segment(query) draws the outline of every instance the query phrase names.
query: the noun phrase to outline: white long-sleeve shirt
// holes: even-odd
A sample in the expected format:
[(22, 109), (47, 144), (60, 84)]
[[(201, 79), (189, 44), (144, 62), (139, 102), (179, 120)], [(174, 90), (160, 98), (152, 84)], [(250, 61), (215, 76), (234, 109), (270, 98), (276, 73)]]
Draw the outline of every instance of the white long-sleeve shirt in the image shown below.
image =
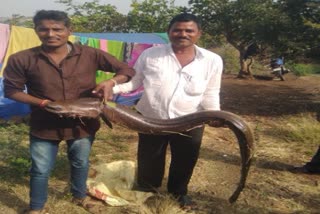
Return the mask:
[(205, 49), (195, 46), (196, 54), (195, 59), (190, 63), (184, 67), (181, 66), (174, 53), (170, 44), (167, 44), (146, 49), (139, 57), (134, 66), (136, 74), (129, 82), (117, 85), (112, 89), (115, 94), (129, 92), (137, 88), (143, 84), (144, 88), (143, 94), (136, 107), (139, 112), (145, 116), (160, 119), (166, 119), (173, 118), (196, 112), (200, 110), (220, 110), (220, 92), (221, 78), (223, 67), (223, 63), (220, 56)]

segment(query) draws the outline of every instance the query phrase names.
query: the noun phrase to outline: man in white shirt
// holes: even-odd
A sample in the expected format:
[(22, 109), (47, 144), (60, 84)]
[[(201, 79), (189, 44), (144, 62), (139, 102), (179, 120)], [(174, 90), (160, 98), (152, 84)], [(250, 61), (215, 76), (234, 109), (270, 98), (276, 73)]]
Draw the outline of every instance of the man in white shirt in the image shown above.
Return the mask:
[[(203, 110), (220, 110), (220, 101), (219, 97), (223, 65), (221, 57), (214, 53), (199, 47), (195, 45), (201, 35), (201, 26), (196, 16), (190, 14), (184, 13), (174, 17), (171, 21), (168, 28), (168, 35), (171, 43), (166, 45), (158, 46), (145, 50), (140, 56), (135, 64), (136, 74), (129, 83), (117, 85), (113, 88), (114, 93), (127, 92), (134, 90), (143, 84), (144, 92), (136, 107), (139, 112), (145, 116), (160, 119), (170, 119)], [(188, 185), (198, 158), (204, 127), (204, 125), (183, 133), (163, 135), (152, 135), (139, 133), (138, 158), (138, 184), (141, 189), (154, 191), (161, 185), (164, 174), (166, 151), (168, 145), (170, 144), (171, 154), (171, 162), (167, 187), (169, 193), (176, 197), (181, 206), (186, 209), (194, 208), (195, 204), (188, 195)]]

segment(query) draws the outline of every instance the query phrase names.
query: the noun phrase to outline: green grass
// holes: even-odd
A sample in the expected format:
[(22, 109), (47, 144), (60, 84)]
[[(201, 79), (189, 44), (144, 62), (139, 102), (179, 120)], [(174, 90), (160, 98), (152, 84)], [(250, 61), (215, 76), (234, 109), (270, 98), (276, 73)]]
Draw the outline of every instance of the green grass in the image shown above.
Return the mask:
[[(319, 144), (320, 134), (320, 124), (312, 113), (273, 118), (273, 123), (264, 119), (255, 118), (256, 123), (255, 132), (259, 132), (261, 140), (271, 137), (275, 137), (272, 141), (257, 147), (259, 161), (269, 163), (269, 168), (264, 168), (260, 165), (254, 165), (248, 181), (248, 186), (234, 207), (230, 207), (225, 199), (225, 195), (219, 192), (224, 188), (223, 192), (228, 192), (230, 187), (220, 182), (219, 173), (210, 174), (210, 169), (215, 165), (219, 169), (226, 166), (227, 162), (214, 158), (200, 158), (197, 170), (198, 174), (194, 174), (190, 188), (202, 210), (199, 214), (209, 213), (213, 206), (219, 213), (278, 213), (279, 207), (284, 209), (284, 213), (291, 213), (296, 212), (311, 213), (317, 206), (318, 200), (313, 198), (317, 190), (310, 180), (302, 180), (309, 177), (301, 177), (297, 183), (297, 176), (285, 171), (273, 171), (274, 164), (289, 164), (293, 157), (300, 160), (303, 154), (308, 154), (308, 159), (315, 152), (314, 148)], [(5, 193), (0, 200), (0, 210), (4, 213), (21, 213), (22, 209), (28, 206), (29, 183), (28, 172), (29, 167), (28, 134), (28, 128), (27, 123), (2, 122), (0, 128), (0, 190)], [(107, 163), (118, 160), (136, 160), (137, 133), (115, 125), (113, 130), (103, 125), (98, 133), (90, 159), (93, 166), (100, 163)], [(77, 213), (87, 213), (82, 209), (70, 203), (70, 198), (68, 181), (69, 175), (69, 165), (66, 155), (66, 144), (61, 142), (55, 169), (50, 180), (48, 205), (52, 214)], [(159, 197), (142, 206), (114, 207), (105, 206), (104, 213), (133, 213), (150, 214), (183, 213), (171, 198)], [(203, 150), (211, 153), (226, 154), (226, 148), (234, 148), (223, 140), (223, 146), (218, 146), (204, 141)], [(288, 188), (289, 186), (293, 189), (305, 193), (297, 199), (292, 199), (296, 192)], [(226, 139), (224, 132), (213, 132), (217, 139)], [(265, 153), (271, 151), (287, 152), (288, 159), (277, 153)], [(251, 207), (242, 201), (243, 197), (250, 198)], [(272, 132), (263, 132), (266, 125)], [(237, 174), (231, 169), (222, 169), (231, 171), (232, 176)], [(307, 202), (312, 200), (316, 205), (312, 206)], [(259, 200), (264, 202), (260, 204)], [(264, 212), (260, 210), (269, 210)]]
[(233, 47), (230, 45), (226, 44), (221, 47), (210, 50), (216, 53), (221, 56), (224, 62), (224, 73), (229, 74), (236, 74), (238, 73), (240, 69), (239, 58), (239, 54), (237, 50)]
[(312, 74), (320, 74), (320, 64), (290, 64), (290, 62), (287, 66), (295, 75), (300, 76), (304, 76)]
[(278, 123), (277, 127), (275, 127), (272, 133), (280, 139), (288, 143), (293, 147), (307, 155), (311, 155), (315, 152), (313, 148), (315, 148), (319, 145), (320, 133), (320, 123), (316, 120), (314, 115), (310, 114), (303, 114), (295, 116), (290, 116), (283, 118), (281, 122)]
[(2, 166), (0, 171), (1, 177), (0, 175), (0, 180), (5, 179), (10, 179), (14, 178), (19, 180), (21, 177), (27, 176), (29, 167), (30, 167), (29, 153), (27, 144), (28, 140), (28, 134), (29, 130), (28, 125), (24, 122), (18, 123), (10, 121), (0, 121), (0, 166)]

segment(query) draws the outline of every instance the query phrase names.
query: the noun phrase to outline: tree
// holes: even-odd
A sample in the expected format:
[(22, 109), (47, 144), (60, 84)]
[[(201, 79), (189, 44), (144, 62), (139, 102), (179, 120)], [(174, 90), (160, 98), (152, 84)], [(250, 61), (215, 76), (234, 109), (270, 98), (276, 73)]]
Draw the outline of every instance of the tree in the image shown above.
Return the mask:
[(313, 41), (313, 44), (311, 44), (306, 55), (317, 59), (320, 54), (320, 44), (319, 40), (320, 30), (320, 1), (318, 0), (308, 0), (306, 4), (306, 9), (305, 9), (303, 14), (306, 22), (304, 23), (314, 29), (315, 34), (318, 36), (316, 40), (317, 41)]
[(23, 16), (18, 14), (13, 14), (10, 18), (4, 21), (4, 23), (11, 24), (9, 25), (21, 26), (31, 28), (33, 28), (33, 25), (32, 18)]
[(315, 0), (279, 0), (277, 3), (282, 13), (286, 13), (290, 20), (290, 23), (284, 27), (280, 35), (283, 40), (278, 41), (283, 43), (281, 48), (283, 52), (287, 52), (289, 57), (298, 59), (299, 58), (303, 58), (311, 52), (316, 49), (318, 49), (318, 54), (319, 56), (320, 30), (320, 2)]
[(133, 8), (128, 14), (128, 23), (130, 30), (137, 32), (166, 32), (168, 24), (172, 17), (177, 14), (183, 10), (183, 8), (174, 6), (174, 0), (145, 0), (140, 3), (136, 0), (132, 0), (131, 8)]
[(306, 19), (307, 25), (310, 25), (315, 28), (320, 28), (320, 1), (318, 0), (307, 0), (305, 4), (305, 8), (303, 12), (303, 17)]
[[(280, 10), (277, 8), (272, 0), (188, 0), (191, 7), (190, 11), (198, 16), (202, 19), (204, 31), (209, 34), (219, 36), (223, 35), (226, 39), (226, 41), (236, 48), (239, 52), (240, 59), (239, 57), (240, 66), (239, 77), (252, 77), (252, 73), (249, 66), (252, 65), (254, 57), (260, 50), (265, 50), (267, 46), (277, 40), (279, 31), (281, 31), (282, 26), (286, 24), (288, 20), (286, 15), (280, 13)], [(253, 51), (253, 46), (256, 49)], [(249, 48), (251, 53), (249, 55)]]
[(117, 12), (116, 7), (109, 4), (103, 5), (99, 4), (99, 0), (94, 0), (90, 2), (86, 2), (81, 5), (74, 4), (72, 0), (59, 0), (55, 2), (65, 4), (67, 7), (67, 11), (73, 11), (71, 16), (73, 25), (73, 30), (76, 32), (128, 32), (127, 21), (127, 17), (121, 13)]

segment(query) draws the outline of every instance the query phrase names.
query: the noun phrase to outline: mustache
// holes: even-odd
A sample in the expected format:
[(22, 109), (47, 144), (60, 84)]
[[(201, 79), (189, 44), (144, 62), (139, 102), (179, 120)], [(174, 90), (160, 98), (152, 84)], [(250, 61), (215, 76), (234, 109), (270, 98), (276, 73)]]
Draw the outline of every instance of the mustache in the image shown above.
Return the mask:
[(176, 37), (176, 39), (184, 39), (189, 40), (189, 38), (187, 37)]
[(48, 36), (44, 38), (48, 40), (49, 39), (54, 39), (58, 40), (60, 38), (56, 36)]

